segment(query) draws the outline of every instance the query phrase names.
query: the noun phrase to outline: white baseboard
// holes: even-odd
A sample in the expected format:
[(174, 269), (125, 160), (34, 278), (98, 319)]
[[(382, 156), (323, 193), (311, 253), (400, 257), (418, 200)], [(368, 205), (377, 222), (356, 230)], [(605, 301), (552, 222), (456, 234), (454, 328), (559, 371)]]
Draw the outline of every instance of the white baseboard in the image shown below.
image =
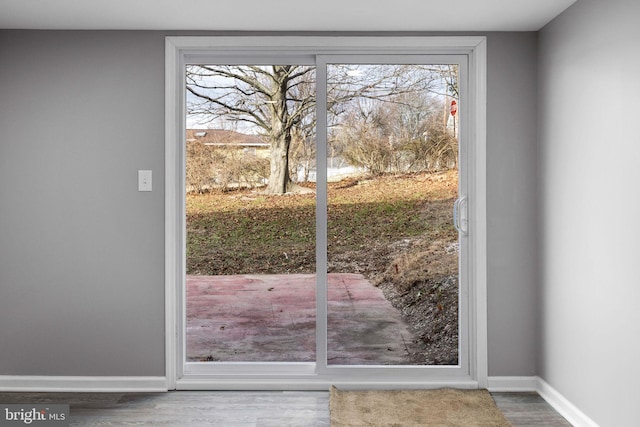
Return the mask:
[(538, 377), (538, 384), (536, 392), (548, 403), (570, 423), (575, 427), (599, 427), (597, 423), (596, 423), (575, 406), (557, 391), (542, 379)]
[(0, 376), (0, 391), (5, 392), (167, 392), (167, 381), (165, 377), (148, 377), (106, 376), (87, 377), (83, 376)]
[(488, 378), (488, 390), (492, 392), (533, 392), (537, 391), (538, 377), (536, 376), (497, 376)]

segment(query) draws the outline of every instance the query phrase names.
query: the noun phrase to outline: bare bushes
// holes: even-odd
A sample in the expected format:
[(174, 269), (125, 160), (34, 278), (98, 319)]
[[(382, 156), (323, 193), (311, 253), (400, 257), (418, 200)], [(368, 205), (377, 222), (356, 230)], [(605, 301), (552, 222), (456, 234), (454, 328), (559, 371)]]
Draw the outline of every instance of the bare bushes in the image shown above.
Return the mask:
[(363, 168), (373, 175), (378, 175), (389, 171), (391, 163), (394, 153), (388, 143), (378, 138), (366, 138), (366, 137), (355, 143), (349, 144), (343, 153), (344, 159), (351, 165), (358, 167)]
[(458, 140), (440, 113), (443, 109), (443, 104), (428, 104), (423, 100), (401, 98), (395, 103), (376, 103), (361, 105), (359, 111), (352, 111), (347, 114), (342, 125), (337, 127), (330, 142), (330, 148), (353, 166), (365, 169), (371, 174), (418, 172), (436, 172), (457, 168), (458, 150)]
[(424, 138), (393, 142), (392, 138), (385, 138), (363, 135), (358, 138), (350, 138), (342, 153), (345, 160), (351, 165), (363, 168), (373, 175), (378, 175), (388, 172), (437, 172), (457, 168), (458, 148), (457, 139), (443, 128), (434, 127), (427, 132)]
[(218, 153), (199, 141), (192, 141), (187, 143), (186, 148), (186, 180), (187, 190), (193, 192), (202, 193), (212, 188), (215, 182), (213, 170), (213, 165), (222, 161)]
[(269, 159), (260, 158), (251, 155), (247, 156), (243, 156), (238, 150), (224, 150), (221, 161), (214, 165), (215, 187), (221, 191), (227, 191), (233, 188), (251, 188), (264, 185), (269, 176)]
[(422, 171), (435, 172), (457, 168), (458, 152), (458, 143), (456, 138), (442, 126), (431, 126), (425, 131), (424, 138), (409, 140), (403, 146), (402, 151), (407, 154), (408, 169), (411, 171)]
[(186, 184), (188, 192), (202, 193), (215, 190), (224, 192), (234, 188), (251, 188), (264, 185), (269, 176), (269, 159), (260, 157), (237, 148), (223, 148), (208, 146), (198, 141), (192, 141), (187, 144), (186, 161)]

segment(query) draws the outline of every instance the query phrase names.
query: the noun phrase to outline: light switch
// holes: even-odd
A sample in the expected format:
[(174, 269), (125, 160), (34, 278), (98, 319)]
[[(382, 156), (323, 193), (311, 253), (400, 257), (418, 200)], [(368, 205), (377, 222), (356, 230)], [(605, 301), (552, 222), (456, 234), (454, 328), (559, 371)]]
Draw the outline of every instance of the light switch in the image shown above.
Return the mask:
[(152, 191), (152, 170), (138, 170), (138, 191)]

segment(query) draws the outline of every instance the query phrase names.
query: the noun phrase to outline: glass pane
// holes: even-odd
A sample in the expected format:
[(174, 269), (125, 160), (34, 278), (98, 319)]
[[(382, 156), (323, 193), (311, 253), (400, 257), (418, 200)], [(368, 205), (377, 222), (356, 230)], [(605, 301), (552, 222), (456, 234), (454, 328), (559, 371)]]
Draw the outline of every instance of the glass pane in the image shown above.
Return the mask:
[(192, 65), (186, 68), (187, 95), (186, 176), (187, 271), (186, 286), (186, 358), (188, 362), (315, 362), (315, 184), (308, 181), (315, 157), (315, 71), (314, 67), (289, 65), (258, 66)]
[(453, 203), (458, 196), (458, 70), (456, 65), (374, 65), (334, 64), (328, 66), (328, 273), (328, 363), (335, 365), (457, 365), (458, 359), (458, 237), (452, 222)]

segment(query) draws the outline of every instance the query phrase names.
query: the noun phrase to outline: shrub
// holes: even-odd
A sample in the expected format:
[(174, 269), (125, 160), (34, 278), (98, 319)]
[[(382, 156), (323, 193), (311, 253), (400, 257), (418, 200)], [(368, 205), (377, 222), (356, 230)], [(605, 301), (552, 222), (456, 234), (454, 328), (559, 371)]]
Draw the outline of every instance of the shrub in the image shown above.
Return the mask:
[(248, 155), (237, 149), (208, 146), (198, 141), (192, 141), (187, 143), (186, 158), (186, 184), (188, 192), (202, 193), (213, 190), (226, 191), (232, 188), (261, 186), (269, 177), (269, 159), (258, 157), (254, 155)]

